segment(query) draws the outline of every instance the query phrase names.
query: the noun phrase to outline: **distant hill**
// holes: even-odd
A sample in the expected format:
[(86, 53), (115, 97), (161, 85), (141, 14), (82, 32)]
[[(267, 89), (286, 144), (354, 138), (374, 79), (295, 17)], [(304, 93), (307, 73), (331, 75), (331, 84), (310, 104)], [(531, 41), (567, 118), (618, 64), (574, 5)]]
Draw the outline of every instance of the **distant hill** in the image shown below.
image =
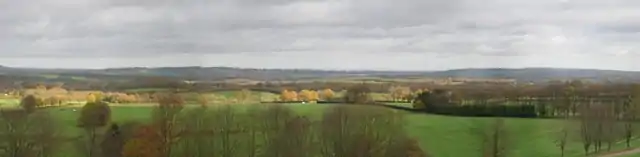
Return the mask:
[(640, 72), (632, 71), (601, 70), (589, 69), (571, 69), (549, 68), (530, 68), (514, 69), (492, 68), (487, 69), (460, 69), (443, 71), (431, 72), (425, 75), (432, 77), (459, 77), (482, 78), (508, 78), (520, 81), (542, 82), (552, 80), (561, 80), (578, 79), (594, 81), (632, 82), (640, 82)]
[(460, 69), (440, 71), (339, 71), (315, 70), (269, 69), (253, 69), (222, 67), (172, 67), (150, 68), (119, 68), (94, 70), (82, 69), (45, 69), (4, 67), (0, 66), (0, 74), (7, 76), (36, 77), (45, 77), (62, 79), (67, 78), (76, 80), (80, 78), (91, 79), (125, 79), (131, 77), (161, 77), (188, 80), (200, 80), (205, 81), (231, 79), (237, 78), (257, 80), (294, 80), (328, 78), (351, 77), (375, 77), (394, 78), (417, 77), (444, 78), (450, 77), (457, 78), (502, 78), (515, 79), (519, 81), (523, 81), (542, 82), (550, 80), (583, 79), (597, 81), (634, 82), (640, 82), (640, 72), (630, 71), (601, 70), (589, 69), (568, 69), (546, 68), (533, 68), (511, 69), (498, 68), (476, 69)]

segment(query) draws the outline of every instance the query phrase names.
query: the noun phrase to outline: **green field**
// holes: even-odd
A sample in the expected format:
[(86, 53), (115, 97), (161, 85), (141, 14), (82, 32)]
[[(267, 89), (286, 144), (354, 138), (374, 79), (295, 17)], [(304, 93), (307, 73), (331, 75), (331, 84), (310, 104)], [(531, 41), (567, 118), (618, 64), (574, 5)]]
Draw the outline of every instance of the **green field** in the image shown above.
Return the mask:
[(13, 107), (17, 106), (20, 102), (20, 100), (18, 99), (0, 99), (0, 107)]
[[(492, 120), (489, 118), (470, 118), (443, 116), (422, 114), (406, 113), (405, 117), (407, 124), (405, 128), (410, 135), (420, 141), (421, 147), (427, 152), (437, 157), (467, 157), (480, 156), (481, 150), (479, 138), (475, 136), (472, 128)], [(557, 131), (563, 123), (557, 120), (535, 119), (506, 119), (506, 123), (509, 130), (508, 134), (510, 139), (513, 140), (509, 145), (511, 151), (509, 157), (556, 157), (560, 154), (554, 142), (558, 134)], [(151, 107), (137, 105), (130, 106), (113, 106), (112, 111), (113, 121), (117, 123), (132, 121), (146, 122), (150, 120)], [(54, 115), (57, 123), (63, 126), (62, 130), (64, 135), (69, 136), (75, 136), (82, 135), (82, 130), (74, 126), (79, 113), (70, 108), (53, 108), (45, 110)], [(313, 119), (317, 119), (321, 118), (323, 109), (329, 106), (302, 104), (288, 104), (295, 112), (301, 115), (305, 115)], [(567, 149), (566, 156), (573, 157), (584, 156), (578, 138), (573, 137)], [(241, 111), (256, 105), (236, 105), (236, 110)], [(70, 156), (75, 153), (70, 153), (63, 156)], [(637, 146), (640, 144), (637, 142), (633, 144)], [(622, 142), (616, 148), (622, 146)], [(577, 133), (576, 130), (571, 133)]]

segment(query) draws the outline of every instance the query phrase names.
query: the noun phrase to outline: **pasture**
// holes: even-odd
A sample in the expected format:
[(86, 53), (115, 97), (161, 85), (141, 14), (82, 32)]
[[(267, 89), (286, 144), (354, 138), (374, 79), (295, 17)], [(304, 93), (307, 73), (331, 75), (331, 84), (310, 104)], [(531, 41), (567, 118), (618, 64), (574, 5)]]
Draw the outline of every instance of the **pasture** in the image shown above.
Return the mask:
[[(404, 113), (406, 122), (405, 129), (409, 134), (420, 142), (420, 146), (427, 152), (436, 157), (448, 157), (479, 156), (482, 151), (481, 142), (474, 129), (478, 127), (482, 124), (490, 122), (492, 118), (478, 118), (456, 117), (411, 113), (402, 111), (398, 111)], [(561, 156), (555, 143), (556, 139), (559, 135), (558, 131), (565, 123), (557, 120), (545, 119), (505, 119), (506, 124), (508, 131), (510, 156), (517, 157), (554, 157)], [(149, 121), (151, 117), (152, 107), (147, 104), (121, 104), (112, 107), (112, 121), (116, 123), (122, 123), (135, 121), (144, 123)], [(49, 108), (42, 112), (48, 112), (54, 116), (56, 122), (62, 131), (63, 135), (71, 137), (83, 135), (82, 129), (75, 127), (76, 119), (79, 115), (79, 112), (72, 110), (77, 107), (62, 107), (60, 108)], [(332, 105), (308, 104), (287, 104), (295, 113), (307, 116), (313, 120), (317, 120), (321, 118), (323, 114), (323, 110)], [(566, 156), (573, 157), (584, 156), (578, 137), (572, 136), (566, 152)], [(243, 112), (257, 105), (271, 105), (269, 104), (255, 104), (251, 105), (233, 105), (234, 109), (239, 112)], [(182, 112), (187, 112), (190, 110), (197, 110), (196, 105), (191, 105)], [(60, 156), (73, 156), (72, 147), (68, 147), (70, 151)], [(621, 149), (623, 144), (621, 142), (614, 148)], [(640, 142), (635, 142), (633, 146), (639, 146)], [(570, 132), (576, 134), (578, 130)]]

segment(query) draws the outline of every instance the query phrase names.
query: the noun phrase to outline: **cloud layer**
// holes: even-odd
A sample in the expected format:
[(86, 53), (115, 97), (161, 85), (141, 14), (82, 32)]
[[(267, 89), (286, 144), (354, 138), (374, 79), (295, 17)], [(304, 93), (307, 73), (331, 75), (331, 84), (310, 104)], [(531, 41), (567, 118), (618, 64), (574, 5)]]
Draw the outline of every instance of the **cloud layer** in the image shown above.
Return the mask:
[[(61, 67), (89, 67), (181, 65), (299, 68), (396, 69), (426, 70), (471, 67), (513, 67), (540, 66), (625, 69), (633, 70), (631, 58), (640, 58), (640, 1), (634, 0), (487, 0), (483, 1), (471, 0), (222, 0), (208, 1), (192, 0), (182, 1), (160, 0), (114, 0), (106, 1), (84, 0), (34, 0), (30, 1), (8, 0), (0, 3), (0, 62), (22, 66)], [(92, 62), (98, 58), (105, 62), (100, 65), (80, 65)], [(77, 62), (56, 62), (56, 57), (72, 59)]]

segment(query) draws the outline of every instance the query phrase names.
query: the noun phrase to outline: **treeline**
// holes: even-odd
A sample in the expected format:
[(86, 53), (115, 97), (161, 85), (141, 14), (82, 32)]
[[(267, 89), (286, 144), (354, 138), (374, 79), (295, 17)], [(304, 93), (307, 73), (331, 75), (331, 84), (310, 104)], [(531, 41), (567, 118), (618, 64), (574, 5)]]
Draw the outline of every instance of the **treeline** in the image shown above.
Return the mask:
[(633, 100), (640, 97), (640, 85), (626, 84), (628, 85), (603, 85), (595, 84), (587, 85), (574, 82), (566, 82), (568, 83), (557, 85), (552, 85), (544, 87), (520, 87), (498, 88), (485, 88), (478, 90), (461, 92), (456, 90), (451, 90), (437, 89), (420, 93), (414, 100), (414, 108), (421, 109), (426, 112), (451, 115), (464, 116), (486, 116), (509, 117), (546, 117), (559, 118), (567, 116), (573, 117), (578, 116), (578, 110), (581, 105), (594, 104), (599, 104), (610, 105), (620, 112), (625, 106), (629, 106), (632, 103), (640, 103)]
[(43, 156), (73, 156), (71, 151), (58, 146), (73, 146), (77, 150), (74, 156), (101, 157), (186, 157), (210, 156), (233, 157), (258, 157), (353, 156), (384, 157), (388, 156), (407, 157), (420, 157), (429, 156), (419, 146), (417, 141), (410, 138), (403, 129), (404, 120), (401, 114), (384, 108), (356, 106), (336, 106), (328, 108), (319, 120), (297, 114), (289, 108), (279, 105), (256, 106), (241, 112), (231, 106), (204, 106), (193, 108), (184, 108), (185, 101), (177, 94), (167, 94), (158, 98), (159, 103), (152, 112), (151, 121), (146, 123), (134, 122), (115, 123), (111, 121), (111, 109), (107, 103), (97, 100), (88, 102), (80, 111), (76, 126), (84, 131), (84, 135), (77, 137), (62, 133), (65, 124), (56, 124), (53, 117), (45, 110), (36, 108), (32, 98), (24, 98), (22, 109), (2, 110), (0, 122), (13, 127), (0, 127), (0, 156), (20, 157)]
[(480, 117), (510, 117), (529, 118), (533, 118), (538, 117), (535, 106), (517, 106), (499, 105), (485, 106), (471, 105), (466, 106), (435, 106), (428, 108), (427, 112), (436, 114), (453, 115), (459, 116)]

